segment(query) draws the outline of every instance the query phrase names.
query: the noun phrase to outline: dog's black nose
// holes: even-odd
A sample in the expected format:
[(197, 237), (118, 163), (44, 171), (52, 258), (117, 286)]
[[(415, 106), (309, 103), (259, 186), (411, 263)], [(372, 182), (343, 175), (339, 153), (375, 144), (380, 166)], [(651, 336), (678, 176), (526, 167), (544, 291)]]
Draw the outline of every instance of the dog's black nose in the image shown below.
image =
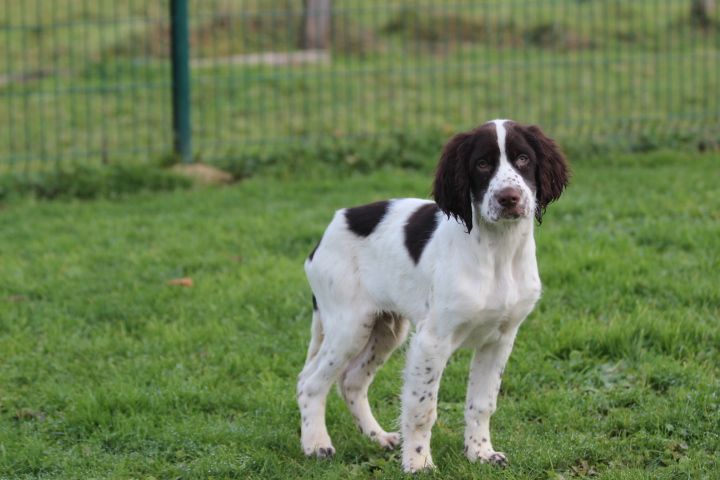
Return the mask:
[(520, 201), (521, 197), (521, 192), (517, 189), (512, 187), (508, 187), (503, 189), (496, 194), (496, 199), (501, 206), (505, 208), (511, 208), (517, 205)]

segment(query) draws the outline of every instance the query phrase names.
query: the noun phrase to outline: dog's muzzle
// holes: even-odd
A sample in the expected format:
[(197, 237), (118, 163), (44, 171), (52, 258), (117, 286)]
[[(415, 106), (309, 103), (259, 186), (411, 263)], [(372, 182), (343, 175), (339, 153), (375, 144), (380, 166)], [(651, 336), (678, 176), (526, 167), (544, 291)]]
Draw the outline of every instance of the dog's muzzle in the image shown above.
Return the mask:
[(495, 195), (495, 200), (501, 206), (500, 214), (500, 218), (515, 219), (525, 216), (526, 212), (525, 205), (521, 202), (522, 198), (522, 193), (519, 189), (512, 187), (506, 187), (499, 191)]

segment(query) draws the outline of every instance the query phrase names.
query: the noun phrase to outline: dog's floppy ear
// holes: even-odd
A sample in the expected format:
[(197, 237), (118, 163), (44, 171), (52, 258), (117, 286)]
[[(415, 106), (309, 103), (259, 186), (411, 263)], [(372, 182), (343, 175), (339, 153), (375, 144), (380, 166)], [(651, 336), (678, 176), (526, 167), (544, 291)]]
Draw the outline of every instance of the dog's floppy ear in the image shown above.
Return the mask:
[(469, 233), (472, 229), (472, 211), (470, 193), (469, 162), (468, 156), (471, 152), (471, 143), (472, 133), (466, 132), (455, 135), (444, 147), (436, 172), (433, 188), (433, 196), (440, 209), (449, 217), (451, 216), (464, 223)]
[(548, 204), (558, 199), (567, 185), (569, 180), (570, 172), (564, 155), (554, 140), (546, 136), (539, 127), (532, 125), (525, 128), (526, 138), (535, 151), (537, 158), (536, 169), (537, 191), (536, 189), (537, 204), (535, 216), (538, 222), (542, 223), (542, 216)]

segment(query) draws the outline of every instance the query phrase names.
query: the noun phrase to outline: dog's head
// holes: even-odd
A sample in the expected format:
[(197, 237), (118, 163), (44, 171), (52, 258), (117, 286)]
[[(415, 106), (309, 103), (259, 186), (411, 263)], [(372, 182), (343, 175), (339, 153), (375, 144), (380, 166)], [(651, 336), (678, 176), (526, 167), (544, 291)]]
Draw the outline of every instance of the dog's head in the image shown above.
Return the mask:
[(541, 223), (543, 212), (549, 203), (558, 199), (568, 182), (569, 172), (565, 158), (556, 143), (545, 135), (538, 126), (525, 126), (509, 120), (495, 120), (453, 137), (444, 148), (436, 173), (433, 189), (433, 195), (440, 209), (447, 215), (462, 221), (470, 232), (473, 227), (473, 220), (492, 224), (517, 221), (534, 215)]

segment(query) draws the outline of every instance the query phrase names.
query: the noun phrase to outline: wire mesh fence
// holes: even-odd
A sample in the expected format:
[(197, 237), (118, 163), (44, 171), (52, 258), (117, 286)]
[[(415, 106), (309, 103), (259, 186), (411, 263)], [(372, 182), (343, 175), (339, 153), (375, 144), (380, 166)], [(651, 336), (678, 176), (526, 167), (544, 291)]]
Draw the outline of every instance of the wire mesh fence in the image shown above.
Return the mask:
[[(720, 128), (720, 15), (713, 0), (480, 0), (470, 1), (390, 0), (189, 0), (188, 22), (192, 156), (208, 161), (231, 158), (250, 149), (280, 148), (289, 142), (385, 135), (393, 132), (446, 134), (471, 127), (484, 120), (500, 117), (541, 124), (558, 138), (622, 145), (630, 141), (718, 140)], [(71, 162), (135, 161), (167, 155), (173, 152), (170, 2), (94, 0), (0, 0), (0, 170), (43, 168)]]

